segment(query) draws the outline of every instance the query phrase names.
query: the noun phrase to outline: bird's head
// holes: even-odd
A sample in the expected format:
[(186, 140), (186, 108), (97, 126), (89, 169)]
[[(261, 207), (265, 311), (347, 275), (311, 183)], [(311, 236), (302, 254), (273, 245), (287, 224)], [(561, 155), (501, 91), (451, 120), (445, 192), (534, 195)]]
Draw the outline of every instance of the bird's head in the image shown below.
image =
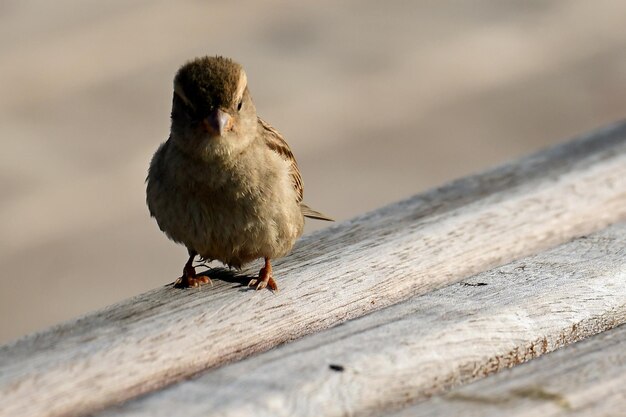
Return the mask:
[(174, 80), (174, 90), (171, 117), (171, 136), (174, 142), (185, 151), (192, 152), (201, 157), (225, 156), (243, 149), (249, 145), (255, 136), (257, 127), (257, 118), (256, 111), (247, 87), (247, 77), (241, 65), (228, 58), (216, 56), (197, 58), (183, 65), (178, 71)]

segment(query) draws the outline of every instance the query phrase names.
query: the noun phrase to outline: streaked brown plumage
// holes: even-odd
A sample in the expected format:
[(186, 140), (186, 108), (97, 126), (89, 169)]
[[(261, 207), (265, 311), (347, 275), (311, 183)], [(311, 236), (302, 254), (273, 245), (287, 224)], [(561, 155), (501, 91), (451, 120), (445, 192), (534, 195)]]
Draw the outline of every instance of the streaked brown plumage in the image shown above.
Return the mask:
[(272, 273), (270, 259), (285, 256), (302, 233), (304, 222), (304, 216), (324, 220), (332, 219), (303, 205), (303, 188), (301, 175), (292, 152), (280, 133), (258, 117), (247, 86), (247, 77), (241, 66), (228, 58), (218, 57), (206, 57), (193, 60), (181, 67), (175, 78), (170, 138), (159, 147), (152, 160), (147, 180), (147, 203), (151, 214), (169, 238), (187, 246), (190, 256), (177, 283), (181, 287), (194, 286), (210, 281), (205, 277), (196, 275), (192, 262), (196, 254), (207, 260), (217, 260), (236, 268), (259, 257), (266, 261), (257, 279), (250, 280), (250, 285), (258, 289), (266, 288), (277, 289)]

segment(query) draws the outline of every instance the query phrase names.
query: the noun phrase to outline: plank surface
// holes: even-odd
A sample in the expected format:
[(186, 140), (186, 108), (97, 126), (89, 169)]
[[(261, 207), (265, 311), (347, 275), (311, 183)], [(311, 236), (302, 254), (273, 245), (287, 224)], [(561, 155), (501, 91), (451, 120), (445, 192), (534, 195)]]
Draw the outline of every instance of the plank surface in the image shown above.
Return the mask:
[(166, 286), (109, 307), (101, 311), (30, 336), (0, 348), (0, 415), (61, 415), (86, 413), (115, 404), (180, 380), (208, 368), (228, 363), (357, 317), (451, 283), (478, 272), (599, 229), (626, 217), (626, 124), (619, 124), (572, 142), (473, 177), (469, 177), (304, 237), (290, 256), (277, 263), (274, 271), (282, 290), (278, 293), (248, 291), (239, 285), (250, 278), (221, 274), (213, 287), (183, 291)]
[[(589, 237), (579, 239), (551, 250), (472, 277), (463, 282), (426, 294), (271, 351), (222, 368), (106, 412), (101, 416), (168, 416), (184, 410), (185, 416), (305, 416), (386, 415), (390, 409), (523, 362), (560, 347), (626, 322), (626, 224), (619, 224)], [(466, 414), (442, 412), (449, 416)]]
[(614, 416), (626, 414), (626, 325), (619, 327), (570, 346), (524, 365), (464, 387), (456, 389), (445, 395), (436, 397), (399, 412), (396, 416), (434, 417), (441, 416), (529, 416)]
[[(296, 8), (290, 0), (279, 0), (271, 6), (257, 1), (233, 2), (135, 0), (5, 0), (0, 2), (0, 256), (0, 318), (0, 337), (0, 344), (149, 290), (174, 279), (186, 250), (167, 241), (146, 213), (144, 180), (151, 155), (169, 131), (173, 76), (180, 65), (196, 55), (227, 53), (245, 66), (259, 113), (282, 132), (296, 155), (305, 180), (307, 202), (343, 220), (551, 144), (626, 116), (626, 83), (624, 77), (626, 42), (626, 2), (611, 0), (570, 0), (566, 2), (476, 0), (469, 2), (402, 1), (389, 5), (364, 0), (300, 2)], [(15, 277), (24, 276), (26, 258), (34, 271), (16, 285)], [(307, 229), (328, 226), (320, 222), (308, 222)]]

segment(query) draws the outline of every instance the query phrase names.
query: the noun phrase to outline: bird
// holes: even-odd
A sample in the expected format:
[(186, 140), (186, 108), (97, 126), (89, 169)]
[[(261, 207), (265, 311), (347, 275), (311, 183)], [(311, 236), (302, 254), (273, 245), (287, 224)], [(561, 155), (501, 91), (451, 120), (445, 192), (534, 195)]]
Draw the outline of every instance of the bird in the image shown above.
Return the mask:
[(146, 181), (146, 201), (150, 214), (169, 239), (186, 246), (189, 256), (181, 276), (175, 282), (176, 287), (195, 287), (212, 282), (208, 276), (197, 274), (193, 263), (196, 256), (206, 261), (216, 260), (230, 267), (237, 268), (262, 257), (265, 263), (257, 277), (250, 280), (247, 286), (260, 290), (266, 288), (277, 292), (278, 286), (273, 276), (271, 260), (286, 256), (303, 233), (304, 217), (333, 222), (330, 217), (312, 209), (303, 202), (303, 181), (295, 157), (281, 133), (258, 116), (248, 85), (247, 75), (242, 66), (230, 58), (219, 56), (205, 56), (190, 60), (180, 67), (174, 78), (170, 133), (168, 139), (160, 145), (151, 160)]

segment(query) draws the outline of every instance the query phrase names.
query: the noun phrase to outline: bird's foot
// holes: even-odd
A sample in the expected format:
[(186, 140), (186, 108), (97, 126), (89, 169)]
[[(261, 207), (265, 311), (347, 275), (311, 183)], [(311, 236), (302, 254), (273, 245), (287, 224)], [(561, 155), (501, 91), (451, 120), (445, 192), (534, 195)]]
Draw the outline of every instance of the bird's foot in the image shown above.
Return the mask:
[(174, 288), (183, 288), (198, 287), (207, 283), (212, 285), (212, 282), (210, 278), (206, 276), (197, 276), (193, 277), (183, 276), (177, 279), (174, 284)]
[(265, 267), (260, 270), (258, 278), (255, 278), (249, 281), (248, 286), (253, 287), (257, 290), (263, 289), (267, 287), (273, 291), (278, 291), (278, 287), (272, 275), (272, 269), (268, 258), (265, 262)]
[(196, 275), (195, 268), (188, 263), (185, 267), (183, 271), (183, 275), (176, 280), (174, 284), (174, 288), (183, 288), (198, 287), (204, 284), (208, 283), (212, 285), (211, 279), (207, 276), (201, 275)]
[(278, 291), (278, 287), (275, 280), (274, 281), (273, 277), (268, 277), (268, 279), (255, 278), (251, 280), (250, 280), (248, 285), (249, 287), (253, 287), (257, 290), (260, 290), (269, 287), (269, 289), (274, 291)]

